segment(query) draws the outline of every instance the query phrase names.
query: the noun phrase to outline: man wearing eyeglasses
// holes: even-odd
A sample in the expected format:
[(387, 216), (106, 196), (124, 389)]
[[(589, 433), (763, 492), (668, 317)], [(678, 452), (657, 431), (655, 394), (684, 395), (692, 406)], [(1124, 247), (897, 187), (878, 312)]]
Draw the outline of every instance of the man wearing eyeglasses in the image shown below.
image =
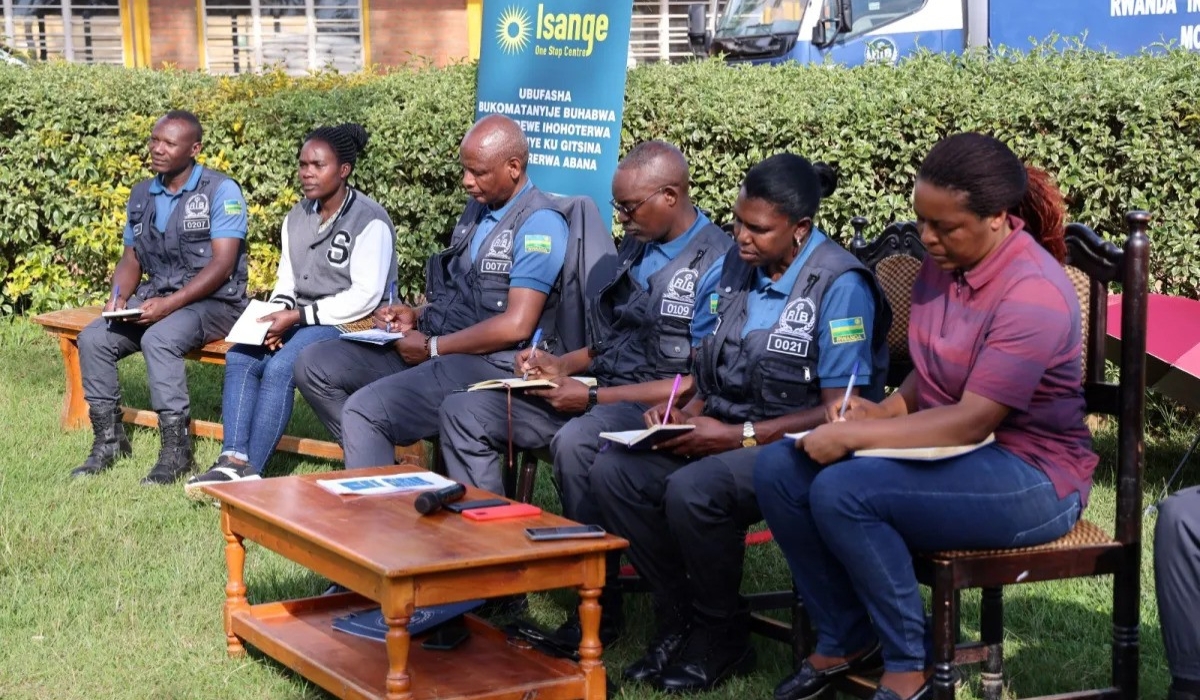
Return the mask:
[[(600, 446), (599, 432), (644, 428), (643, 414), (651, 405), (668, 400), (676, 376), (691, 373), (692, 347), (713, 331), (714, 315), (697, 314), (708, 323), (693, 323), (697, 303), (707, 303), (720, 277), (724, 257), (733, 241), (690, 202), (688, 161), (677, 148), (660, 140), (637, 144), (618, 165), (612, 184), (612, 204), (625, 235), (618, 253), (618, 266), (613, 280), (604, 288), (587, 324), (592, 346), (558, 357), (546, 352), (521, 351), (516, 357), (516, 373), (553, 380), (557, 387), (513, 395), (510, 414), (507, 396), (497, 391), (450, 395), (441, 405), (440, 433), (443, 454), (449, 477), (495, 492), (503, 492), (501, 454), (508, 452), (510, 431), (514, 449), (550, 449), (566, 517), (585, 524), (601, 524), (588, 483), (588, 472)], [(616, 583), (619, 551), (605, 568), (610, 577), (602, 598), (601, 642), (611, 643), (621, 631), (621, 599)], [(564, 644), (579, 645), (580, 628), (574, 615), (556, 634)], [(585, 374), (595, 378), (597, 385), (589, 387), (571, 376)], [(682, 394), (690, 388), (690, 378), (683, 383)]]

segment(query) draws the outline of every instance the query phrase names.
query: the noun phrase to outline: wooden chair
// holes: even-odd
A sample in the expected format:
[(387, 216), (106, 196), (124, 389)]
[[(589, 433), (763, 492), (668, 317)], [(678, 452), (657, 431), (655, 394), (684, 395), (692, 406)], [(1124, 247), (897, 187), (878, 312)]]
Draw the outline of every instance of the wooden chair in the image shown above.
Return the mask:
[[(1003, 681), (1003, 586), (1008, 585), (1100, 575), (1113, 575), (1112, 687), (1054, 696), (1079, 700), (1084, 698), (1134, 700), (1138, 697), (1138, 638), (1141, 561), (1145, 345), (1149, 248), (1146, 230), (1149, 214), (1134, 211), (1126, 217), (1130, 232), (1122, 249), (1104, 241), (1088, 227), (1076, 223), (1067, 226), (1068, 272), (1083, 303), (1085, 356), (1084, 386), (1088, 412), (1112, 415), (1118, 423), (1117, 486), (1118, 502), (1113, 536), (1084, 518), (1070, 533), (1056, 541), (1040, 546), (1005, 550), (920, 553), (913, 556), (919, 581), (932, 588), (935, 698), (949, 700), (955, 696), (955, 664), (982, 663), (983, 696), (988, 700), (1001, 700)], [(1105, 382), (1105, 348), (1108, 286), (1122, 286), (1122, 341), (1118, 383)], [(982, 589), (980, 642), (958, 645), (958, 592), (972, 588)], [(841, 690), (864, 696), (871, 691), (868, 682), (853, 677), (838, 684)]]
[(851, 252), (874, 274), (892, 309), (893, 319), (887, 338), (889, 353), (889, 366), (886, 385), (897, 388), (913, 368), (908, 349), (908, 329), (913, 287), (925, 253), (915, 222), (896, 222), (886, 227), (879, 236), (868, 243), (862, 233), (869, 220), (862, 217), (855, 217), (850, 221), (855, 231), (851, 244)]

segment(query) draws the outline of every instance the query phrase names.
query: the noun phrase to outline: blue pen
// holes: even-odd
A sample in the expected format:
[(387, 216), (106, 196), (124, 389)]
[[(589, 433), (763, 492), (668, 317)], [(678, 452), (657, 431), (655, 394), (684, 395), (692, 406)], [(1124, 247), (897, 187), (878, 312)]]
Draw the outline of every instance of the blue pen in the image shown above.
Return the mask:
[[(389, 297), (388, 301), (389, 311), (389, 315), (391, 312), (392, 305), (393, 307), (396, 288), (396, 282), (392, 281), (389, 287)], [(386, 325), (386, 332), (391, 333), (391, 321), (389, 320)]]
[[(538, 327), (533, 336), (531, 344), (532, 350), (529, 360), (530, 362), (536, 358), (538, 344), (540, 341), (542, 333), (542, 328)], [(528, 379), (528, 371), (523, 373), (523, 381)]]
[(861, 361), (856, 360), (851, 373), (850, 377), (839, 412), (839, 418), (842, 418), (846, 409), (847, 409), (852, 390), (854, 386), (859, 368), (859, 362)]

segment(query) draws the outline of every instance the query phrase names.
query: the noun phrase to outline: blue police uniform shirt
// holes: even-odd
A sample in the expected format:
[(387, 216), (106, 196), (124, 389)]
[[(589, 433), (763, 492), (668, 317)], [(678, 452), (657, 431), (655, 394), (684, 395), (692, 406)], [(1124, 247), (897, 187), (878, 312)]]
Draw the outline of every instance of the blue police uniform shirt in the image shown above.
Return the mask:
[[(528, 217), (517, 233), (514, 242), (513, 261), (510, 276), (510, 288), (526, 288), (549, 294), (563, 267), (568, 239), (568, 228), (564, 218), (556, 211), (545, 209), (534, 212)], [(488, 209), (479, 223), (471, 242), (470, 253), (472, 261), (476, 261), (482, 244), (496, 224), (502, 219), (516, 200), (533, 185), (528, 182), (499, 209)], [(525, 246), (530, 235), (538, 238), (536, 245), (532, 251)]]
[[(662, 269), (678, 256), (700, 230), (711, 223), (707, 216), (697, 208), (697, 217), (692, 226), (676, 239), (667, 243), (651, 242), (646, 245), (640, 261), (630, 268), (630, 274), (641, 287), (645, 288), (648, 278)], [(724, 257), (722, 256), (706, 271), (697, 284), (696, 299), (704, 302), (716, 288), (722, 272)], [(691, 327), (692, 346), (698, 346), (705, 337), (713, 332), (716, 321), (715, 316), (704, 314), (698, 309), (694, 312)]]
[[(218, 186), (214, 202), (210, 206), (211, 217), (210, 228), (210, 239), (229, 238), (245, 239), (247, 230), (246, 204), (239, 186), (232, 179), (227, 179)], [(165, 190), (161, 175), (156, 176), (149, 187), (155, 206), (155, 225), (160, 231), (165, 227), (173, 211), (185, 194), (196, 189), (203, 173), (203, 166), (196, 163), (188, 180), (176, 194)], [(124, 246), (134, 246), (134, 237), (131, 225), (127, 221), (123, 233)]]
[[(859, 363), (859, 371), (855, 378), (854, 386), (870, 385), (872, 361), (871, 344), (868, 340), (834, 343), (831, 328), (841, 322), (861, 319), (867, 340), (872, 337), (875, 308), (874, 296), (865, 279), (857, 273), (848, 272), (839, 276), (823, 296), (816, 328), (819, 353), (816, 372), (823, 388), (845, 387), (849, 382), (855, 363)], [(778, 322), (804, 263), (818, 245), (828, 238), (815, 227), (804, 247), (778, 280), (772, 282), (762, 269), (755, 270), (755, 288), (747, 297), (748, 310), (746, 322), (742, 330), (742, 338), (752, 331), (771, 328)], [(710, 314), (706, 307), (703, 313)]]

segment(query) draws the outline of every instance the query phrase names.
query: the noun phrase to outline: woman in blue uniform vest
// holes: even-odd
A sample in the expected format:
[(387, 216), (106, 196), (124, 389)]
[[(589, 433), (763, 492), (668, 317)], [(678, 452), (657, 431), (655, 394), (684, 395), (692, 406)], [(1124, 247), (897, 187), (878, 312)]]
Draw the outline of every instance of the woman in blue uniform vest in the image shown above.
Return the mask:
[(190, 478), (184, 487), (189, 496), (198, 497), (202, 485), (258, 478), (282, 436), (292, 411), (294, 398), (293, 365), (301, 350), (314, 342), (339, 336), (335, 325), (361, 319), (377, 308), (388, 286), (395, 283), (397, 271), (393, 225), (381, 205), (347, 184), (369, 136), (359, 124), (314, 129), (306, 138), (298, 154), (298, 171), (303, 197), (285, 218), (281, 233), (282, 249), (276, 284), (269, 300), (286, 307), (259, 320), (271, 323), (264, 346), (235, 345), (228, 353), (223, 396), (224, 439), (222, 451), (215, 464), (204, 474)]
[(792, 154), (778, 154), (749, 170), (734, 207), (736, 248), (727, 253), (717, 291), (701, 302), (698, 313), (717, 316), (716, 330), (701, 343), (694, 366), (696, 395), (681, 408), (658, 406), (646, 413), (647, 425), (657, 424), (666, 413), (670, 422), (693, 424), (695, 430), (659, 445), (655, 452), (632, 452), (613, 446), (597, 458), (589, 478), (607, 529), (630, 539), (629, 558), (653, 590), (658, 630), (645, 655), (625, 670), (626, 679), (650, 682), (664, 691), (682, 692), (707, 690), (754, 667), (746, 607), (739, 599), (745, 529), (762, 518), (754, 496), (752, 476), (757, 446), (781, 439), (785, 433), (810, 429), (825, 421), (823, 405), (840, 396), (850, 382), (874, 396), (881, 394), (890, 312), (869, 272), (812, 224), (820, 199), (836, 189), (833, 169)]

